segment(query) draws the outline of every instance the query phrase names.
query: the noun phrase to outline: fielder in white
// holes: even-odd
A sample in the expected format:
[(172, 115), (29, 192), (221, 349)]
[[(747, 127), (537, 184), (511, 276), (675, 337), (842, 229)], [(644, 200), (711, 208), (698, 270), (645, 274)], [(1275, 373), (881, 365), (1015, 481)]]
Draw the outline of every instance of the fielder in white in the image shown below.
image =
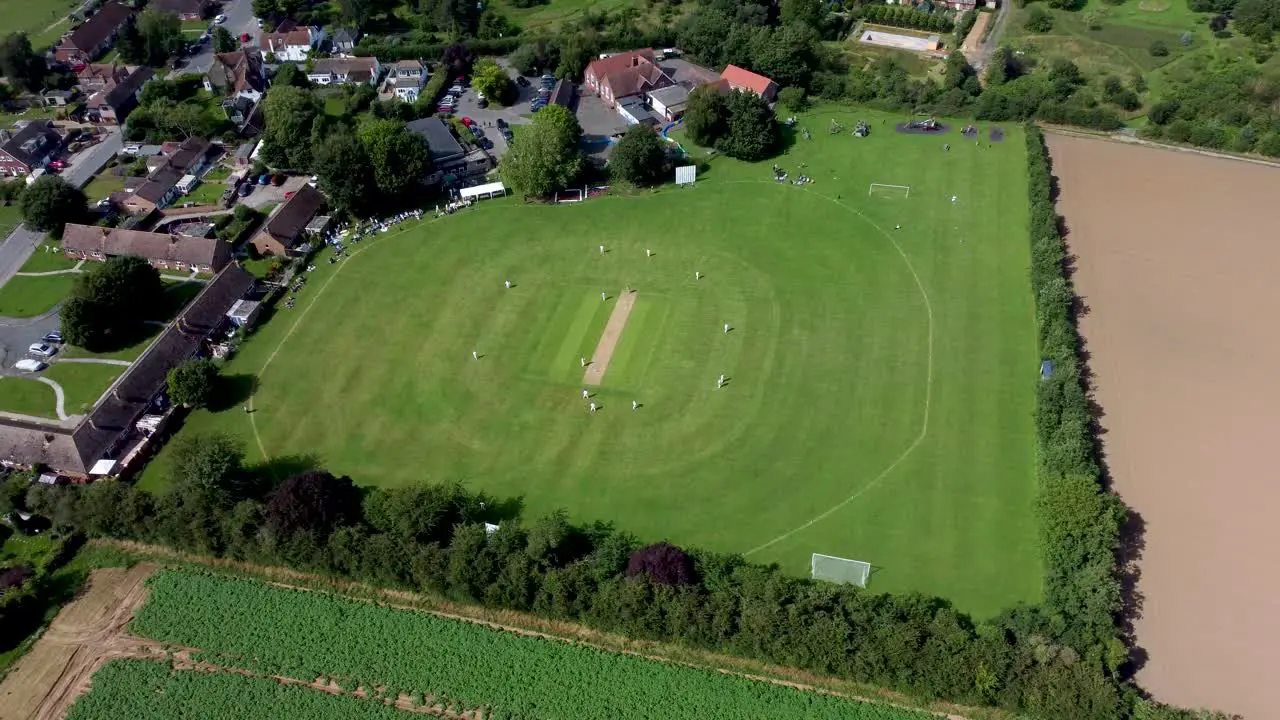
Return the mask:
[(637, 409), (638, 407), (638, 402), (634, 400), (632, 402), (632, 407), (633, 411)]
[(473, 360), (478, 360), (478, 351), (473, 350), (472, 354), (473, 356)]
[(730, 325), (726, 322), (723, 327), (724, 329), (724, 333), (727, 334), (730, 330)]
[(587, 389), (583, 389), (582, 394), (583, 399), (588, 399), (589, 397), (589, 392)]
[(511, 287), (511, 281), (507, 280), (506, 282), (505, 280), (505, 285), (506, 289), (510, 289)]
[(605, 251), (605, 246), (600, 244), (599, 249), (600, 254), (603, 254)]
[(591, 402), (589, 407), (589, 411), (594, 414), (597, 410), (597, 406), (595, 402)]

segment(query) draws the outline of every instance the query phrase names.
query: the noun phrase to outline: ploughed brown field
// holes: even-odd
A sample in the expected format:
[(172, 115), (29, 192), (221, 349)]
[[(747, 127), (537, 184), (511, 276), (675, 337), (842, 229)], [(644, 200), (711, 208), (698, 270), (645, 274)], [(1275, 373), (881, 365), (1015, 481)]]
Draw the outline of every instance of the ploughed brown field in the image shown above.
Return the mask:
[(1067, 219), (1069, 247), (1077, 259), (1076, 286), (1088, 309), (1081, 321), (1101, 409), (1105, 460), (1115, 488), (1146, 524), (1137, 590), (1144, 599), (1136, 627), (1137, 644), (1148, 654), (1137, 680), (1159, 700), (1179, 705), (1211, 707), (1260, 719), (1280, 716), (1280, 521), (1280, 484), (1274, 450), (1280, 442), (1280, 283), (1276, 282), (1280, 264), (1280, 169), (1213, 157), (1065, 136), (1047, 137), (1060, 187), (1059, 212)]

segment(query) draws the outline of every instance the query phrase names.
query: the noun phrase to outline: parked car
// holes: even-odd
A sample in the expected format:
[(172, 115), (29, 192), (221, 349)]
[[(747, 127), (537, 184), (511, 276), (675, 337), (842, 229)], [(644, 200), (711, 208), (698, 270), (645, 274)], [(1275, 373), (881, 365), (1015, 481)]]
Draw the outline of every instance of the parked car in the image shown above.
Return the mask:
[(250, 42), (250, 35), (247, 33), (242, 33), (239, 39), (242, 44)]
[(517, 85), (521, 87), (528, 87), (530, 84), (529, 80), (522, 75), (516, 77), (516, 81)]
[(127, 145), (121, 150), (125, 154), (134, 155), (141, 151), (140, 145), (134, 144)]
[(460, 85), (454, 85), (446, 91), (450, 94), (459, 96), (464, 93), (464, 88)]
[(488, 100), (483, 97), (480, 97), (477, 102), (477, 106), (482, 109), (487, 108), (489, 104)]
[(241, 198), (246, 197), (251, 194), (255, 186), (253, 182), (250, 181), (246, 181), (238, 188), (237, 193)]
[(474, 121), (469, 116), (464, 116), (459, 120), (464, 126), (470, 128), (474, 125)]
[(226, 19), (227, 19), (225, 14), (219, 14), (215, 16), (214, 21), (217, 24), (221, 24), (225, 23)]
[(271, 177), (271, 184), (275, 186), (279, 186), (283, 185), (286, 179), (286, 176), (282, 174), (277, 174)]
[(492, 141), (487, 138), (481, 137), (483, 138), (479, 138), (476, 144), (483, 149), (487, 151), (494, 149), (494, 145)]
[(476, 138), (481, 138), (485, 137), (483, 130), (478, 126), (470, 126), (469, 129)]
[(42, 340), (46, 343), (60, 344), (64, 342), (63, 337), (60, 332), (50, 332), (45, 335)]
[(498, 118), (496, 121), (496, 126), (501, 129), (509, 128), (508, 122), (502, 118)]
[(45, 363), (32, 359), (23, 359), (14, 364), (14, 368), (21, 372), (37, 372), (44, 369), (47, 367)]
[(64, 160), (57, 159), (49, 162), (49, 167), (55, 170), (61, 170), (65, 168), (67, 164)]
[(29, 346), (28, 350), (29, 354), (39, 357), (48, 358), (55, 354), (58, 350), (53, 345), (46, 343), (34, 343)]
[(271, 179), (271, 174), (265, 173), (258, 177), (257, 183), (264, 186), (269, 184)]

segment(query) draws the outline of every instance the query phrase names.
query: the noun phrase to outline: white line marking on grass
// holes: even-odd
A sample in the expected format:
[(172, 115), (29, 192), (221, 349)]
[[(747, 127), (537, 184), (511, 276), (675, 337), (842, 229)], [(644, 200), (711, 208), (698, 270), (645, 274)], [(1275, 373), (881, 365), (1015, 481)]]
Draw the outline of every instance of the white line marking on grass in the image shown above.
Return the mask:
[[(392, 238), (400, 236), (410, 229), (407, 225), (403, 225), (394, 232), (384, 237), (374, 239), (358, 249), (348, 254), (347, 258), (339, 263), (339, 267), (329, 277), (311, 298), (311, 302), (301, 311), (293, 324), (263, 364), (257, 374), (252, 393), (247, 402), (248, 416), (254, 437), (264, 461), (270, 460), (256, 425), (253, 399), (256, 394), (262, 376), (281, 350), (286, 342), (290, 339), (312, 308), (317, 304), (320, 297), (330, 284), (343, 270), (349, 263), (366, 250)], [(436, 221), (440, 218), (433, 218), (426, 222), (419, 222), (412, 227), (416, 228)]]
[[(930, 415), (933, 367), (934, 319), (930, 298), (920, 278), (906, 253), (892, 235), (873, 222), (860, 211), (836, 199), (802, 186), (802, 190), (824, 199), (856, 215), (882, 235), (890, 242), (902, 258), (924, 300), (928, 323), (926, 390), (922, 425), (919, 433), (898, 458), (868, 483), (830, 508), (795, 528), (780, 535), (771, 540), (744, 553), (746, 557), (772, 546), (823, 521), (878, 485), (900, 465), (923, 441), (927, 435)], [(736, 181), (770, 184), (764, 181)]]

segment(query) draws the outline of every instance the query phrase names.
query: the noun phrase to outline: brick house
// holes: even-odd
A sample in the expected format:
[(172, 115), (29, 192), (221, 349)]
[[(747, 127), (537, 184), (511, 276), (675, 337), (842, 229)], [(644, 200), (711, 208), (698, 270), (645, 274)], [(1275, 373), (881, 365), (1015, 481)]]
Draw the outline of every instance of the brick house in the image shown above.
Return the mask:
[(761, 97), (767, 102), (772, 102), (776, 96), (779, 86), (773, 81), (766, 77), (737, 66), (730, 64), (721, 72), (721, 86), (731, 90), (751, 92)]
[(183, 142), (157, 165), (142, 184), (130, 195), (122, 201), (122, 205), (129, 213), (146, 213), (166, 207), (180, 196), (179, 183), (186, 174), (199, 178), (210, 166), (211, 143), (205, 138), (189, 138)]
[(250, 242), (261, 255), (287, 256), (293, 253), (303, 236), (303, 231), (320, 210), (324, 203), (324, 196), (310, 185), (303, 185), (292, 197), (275, 210), (258, 233), (253, 236)]
[(55, 59), (63, 63), (72, 64), (88, 63), (111, 47), (115, 39), (126, 23), (131, 22), (134, 16), (134, 9), (115, 0), (111, 0), (102, 6), (100, 10), (75, 29), (63, 36), (54, 53)]
[(122, 80), (111, 87), (94, 93), (86, 102), (87, 116), (90, 122), (108, 125), (119, 125), (137, 105), (144, 85), (154, 77), (154, 71), (149, 67), (141, 66), (128, 71)]
[(267, 88), (267, 75), (261, 56), (254, 52), (242, 50), (232, 52), (214, 54), (210, 67), (203, 77), (203, 84), (206, 91), (223, 96), (244, 97), (256, 102), (261, 99)]
[(75, 224), (66, 224), (63, 236), (63, 251), (69, 259), (104, 261), (113, 257), (132, 255), (144, 258), (153, 266), (162, 270), (218, 272), (231, 260), (231, 245), (215, 237), (196, 237), (174, 234), (149, 232)]
[(674, 80), (656, 64), (654, 50), (646, 49), (629, 51), (593, 61), (588, 66), (584, 75), (584, 84), (611, 107), (615, 107), (623, 98), (639, 95), (674, 84)]
[(62, 143), (62, 136), (56, 132), (51, 121), (45, 120), (33, 120), (15, 124), (11, 130), (0, 130), (0, 175), (18, 177), (45, 166), (52, 154), (60, 148)]
[(114, 63), (95, 63), (84, 66), (77, 74), (77, 85), (86, 95), (91, 95), (100, 91), (109, 90), (127, 79), (131, 71), (127, 66)]

